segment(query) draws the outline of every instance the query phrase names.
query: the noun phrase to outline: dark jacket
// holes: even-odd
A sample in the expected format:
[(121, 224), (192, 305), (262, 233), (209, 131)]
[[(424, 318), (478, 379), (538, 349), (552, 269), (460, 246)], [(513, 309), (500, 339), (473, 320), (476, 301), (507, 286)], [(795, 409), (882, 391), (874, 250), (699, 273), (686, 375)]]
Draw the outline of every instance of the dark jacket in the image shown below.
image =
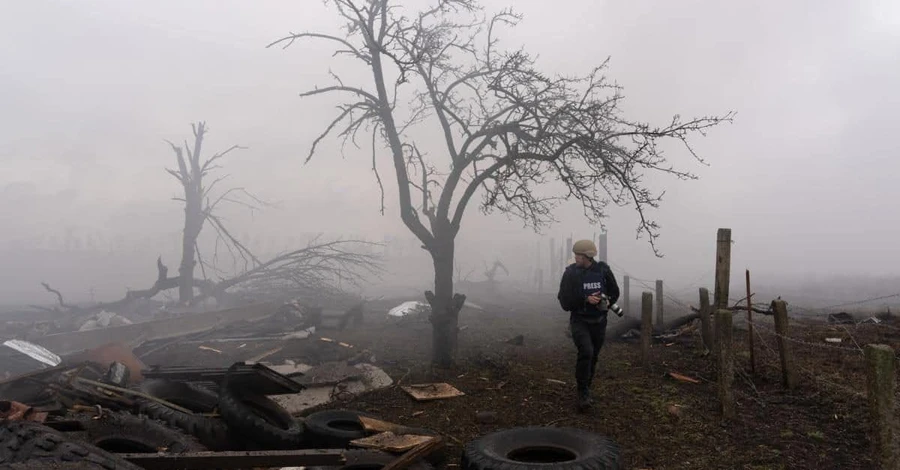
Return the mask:
[[(588, 308), (594, 308), (587, 301), (587, 297), (584, 292), (581, 277), (581, 269), (577, 268), (575, 264), (571, 264), (565, 270), (562, 277), (559, 288), (558, 299), (563, 310), (573, 313), (582, 313)], [(604, 279), (603, 286), (604, 293), (608, 297), (610, 304), (616, 303), (620, 295), (619, 289), (615, 277), (610, 268), (605, 262), (599, 261), (595, 261), (589, 269), (592, 271), (601, 273)]]

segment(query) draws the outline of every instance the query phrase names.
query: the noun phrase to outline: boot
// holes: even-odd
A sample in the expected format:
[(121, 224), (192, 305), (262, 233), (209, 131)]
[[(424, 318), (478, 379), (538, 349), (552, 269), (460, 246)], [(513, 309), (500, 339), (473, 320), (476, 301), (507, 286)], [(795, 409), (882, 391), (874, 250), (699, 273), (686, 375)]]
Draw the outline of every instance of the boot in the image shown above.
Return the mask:
[(578, 397), (578, 412), (585, 413), (591, 410), (593, 404), (589, 389), (583, 389), (579, 390)]

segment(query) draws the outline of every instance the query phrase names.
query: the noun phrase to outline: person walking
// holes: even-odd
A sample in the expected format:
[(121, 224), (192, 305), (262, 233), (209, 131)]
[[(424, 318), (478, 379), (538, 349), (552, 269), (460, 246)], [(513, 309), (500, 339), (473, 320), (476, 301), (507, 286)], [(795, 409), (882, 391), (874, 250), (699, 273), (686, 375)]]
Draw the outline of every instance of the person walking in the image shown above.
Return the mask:
[(615, 277), (607, 263), (593, 259), (597, 256), (597, 247), (592, 240), (579, 240), (573, 246), (575, 262), (567, 267), (563, 273), (557, 297), (562, 309), (570, 313), (570, 327), (572, 338), (577, 350), (576, 372), (575, 370), (578, 397), (577, 404), (579, 411), (584, 412), (592, 408), (591, 388), (599, 354), (604, 342), (606, 332), (608, 307), (618, 300), (620, 293)]

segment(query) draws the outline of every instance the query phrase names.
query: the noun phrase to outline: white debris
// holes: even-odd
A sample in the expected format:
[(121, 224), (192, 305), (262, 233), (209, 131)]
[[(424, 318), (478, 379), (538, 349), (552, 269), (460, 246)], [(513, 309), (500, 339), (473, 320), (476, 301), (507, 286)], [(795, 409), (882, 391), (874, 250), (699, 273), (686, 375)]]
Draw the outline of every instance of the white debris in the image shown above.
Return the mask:
[(94, 329), (128, 325), (133, 323), (128, 319), (115, 313), (102, 310), (84, 322), (78, 331), (85, 331)]
[(464, 307), (472, 308), (472, 309), (484, 311), (484, 308), (478, 305), (467, 300), (464, 305)]
[(285, 340), (290, 339), (303, 339), (307, 338), (316, 331), (316, 326), (311, 326), (311, 327), (301, 330), (285, 334), (285, 335), (281, 338)]
[(299, 393), (272, 396), (268, 397), (283, 407), (291, 414), (298, 414), (308, 409), (320, 406), (331, 402), (336, 399), (340, 399), (350, 396), (358, 396), (372, 391), (389, 387), (394, 383), (390, 376), (381, 369), (371, 364), (363, 363), (352, 366), (361, 371), (359, 379), (349, 380), (335, 385), (331, 384), (325, 385), (309, 385)]
[(842, 342), (842, 338), (838, 338), (828, 337), (830, 338), (825, 338), (825, 341), (831, 343), (840, 343)]
[(57, 366), (62, 362), (60, 357), (47, 349), (41, 346), (25, 341), (12, 339), (14, 340), (6, 340), (3, 345), (22, 353), (44, 364), (51, 366)]
[(388, 313), (389, 316), (402, 317), (409, 315), (426, 313), (430, 310), (430, 306), (428, 304), (418, 301), (407, 301), (391, 309)]

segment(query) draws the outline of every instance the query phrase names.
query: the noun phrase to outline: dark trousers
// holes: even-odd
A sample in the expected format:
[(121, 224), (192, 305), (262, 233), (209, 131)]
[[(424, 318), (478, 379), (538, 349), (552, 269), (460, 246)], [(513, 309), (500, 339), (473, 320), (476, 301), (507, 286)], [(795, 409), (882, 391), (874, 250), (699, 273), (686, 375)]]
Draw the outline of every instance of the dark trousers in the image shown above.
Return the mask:
[(579, 393), (585, 394), (589, 391), (596, 369), (598, 356), (604, 343), (607, 325), (607, 317), (603, 316), (598, 322), (592, 323), (575, 318), (570, 319), (572, 338), (577, 350), (576, 375), (576, 381)]

